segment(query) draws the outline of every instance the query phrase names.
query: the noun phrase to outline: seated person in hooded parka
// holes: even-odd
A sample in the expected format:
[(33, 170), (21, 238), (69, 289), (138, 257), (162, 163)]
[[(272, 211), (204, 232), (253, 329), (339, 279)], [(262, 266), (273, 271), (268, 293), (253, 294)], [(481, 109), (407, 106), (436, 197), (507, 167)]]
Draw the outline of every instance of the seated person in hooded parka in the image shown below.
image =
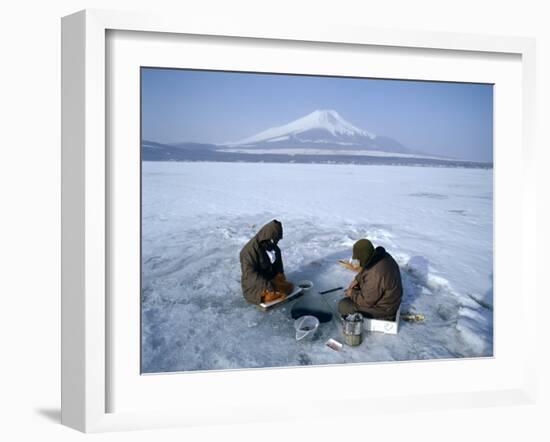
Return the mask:
[(242, 249), (240, 253), (241, 275), (241, 285), (244, 298), (251, 304), (257, 304), (285, 299), (294, 289), (294, 285), (286, 280), (283, 263), (282, 254), (278, 244), (283, 237), (283, 230), (282, 223), (277, 220), (273, 220), (262, 227), (257, 233)]
[(365, 317), (370, 318), (394, 321), (401, 302), (403, 293), (401, 277), (399, 267), (393, 257), (381, 246), (375, 248), (369, 239), (361, 239), (354, 244), (352, 259), (359, 261), (359, 271), (346, 291), (346, 297), (339, 302), (338, 309), (340, 314), (344, 316), (358, 312), (362, 313)]

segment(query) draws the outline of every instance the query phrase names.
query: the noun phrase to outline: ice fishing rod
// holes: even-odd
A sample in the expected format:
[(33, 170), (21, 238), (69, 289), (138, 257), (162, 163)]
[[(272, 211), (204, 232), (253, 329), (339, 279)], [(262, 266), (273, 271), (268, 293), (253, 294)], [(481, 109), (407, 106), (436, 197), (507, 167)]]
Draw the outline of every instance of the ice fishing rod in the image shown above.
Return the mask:
[(323, 291), (317, 292), (322, 295), (330, 293), (343, 289), (344, 288), (340, 286), (340, 287), (335, 288)]

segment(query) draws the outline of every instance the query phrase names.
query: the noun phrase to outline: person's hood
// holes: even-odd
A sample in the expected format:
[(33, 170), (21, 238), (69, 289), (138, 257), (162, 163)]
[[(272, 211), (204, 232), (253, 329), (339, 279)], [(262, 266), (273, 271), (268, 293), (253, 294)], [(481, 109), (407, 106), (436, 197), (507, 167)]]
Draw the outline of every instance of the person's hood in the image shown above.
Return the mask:
[(277, 242), (283, 238), (283, 234), (282, 225), (278, 220), (273, 220), (261, 228), (256, 235), (256, 238), (259, 243), (266, 241), (272, 240), (275, 242)]
[(374, 251), (374, 252), (370, 258), (367, 262), (363, 268), (368, 269), (372, 267), (385, 257), (386, 253), (386, 251), (383, 246), (378, 246)]
[(375, 250), (373, 244), (367, 239), (359, 239), (353, 246), (353, 251), (352, 258), (358, 260), (361, 267), (364, 268), (373, 255)]

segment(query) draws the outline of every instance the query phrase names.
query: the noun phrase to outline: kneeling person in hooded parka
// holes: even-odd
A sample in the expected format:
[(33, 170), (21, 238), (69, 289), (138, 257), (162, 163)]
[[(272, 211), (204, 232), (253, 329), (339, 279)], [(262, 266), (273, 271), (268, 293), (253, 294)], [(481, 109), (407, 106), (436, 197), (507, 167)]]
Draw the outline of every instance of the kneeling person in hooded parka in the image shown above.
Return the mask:
[(401, 302), (403, 290), (399, 266), (390, 254), (381, 246), (374, 248), (369, 239), (361, 239), (354, 244), (352, 259), (359, 260), (360, 270), (346, 291), (346, 297), (340, 301), (338, 307), (340, 314), (345, 316), (359, 311), (366, 317), (394, 321)]
[(283, 299), (294, 290), (294, 285), (285, 279), (282, 255), (278, 243), (283, 237), (282, 223), (275, 219), (261, 228), (258, 232), (243, 248), (240, 253), (241, 273), (241, 281), (243, 296), (249, 303), (256, 304)]

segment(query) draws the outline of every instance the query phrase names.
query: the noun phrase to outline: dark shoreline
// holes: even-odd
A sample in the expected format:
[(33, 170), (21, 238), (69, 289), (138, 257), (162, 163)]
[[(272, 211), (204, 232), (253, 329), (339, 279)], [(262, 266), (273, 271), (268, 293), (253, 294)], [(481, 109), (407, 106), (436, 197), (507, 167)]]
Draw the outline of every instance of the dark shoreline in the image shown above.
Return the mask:
[(178, 161), (189, 162), (229, 162), (303, 164), (344, 164), (367, 165), (407, 166), (426, 167), (466, 168), (475, 169), (493, 169), (493, 163), (465, 161), (461, 160), (443, 160), (423, 158), (383, 157), (360, 155), (309, 155), (299, 154), (295, 155), (279, 154), (251, 154), (227, 152), (222, 152), (212, 149), (183, 148), (163, 145), (162, 148), (143, 146), (141, 154), (142, 161), (169, 161), (174, 162)]

